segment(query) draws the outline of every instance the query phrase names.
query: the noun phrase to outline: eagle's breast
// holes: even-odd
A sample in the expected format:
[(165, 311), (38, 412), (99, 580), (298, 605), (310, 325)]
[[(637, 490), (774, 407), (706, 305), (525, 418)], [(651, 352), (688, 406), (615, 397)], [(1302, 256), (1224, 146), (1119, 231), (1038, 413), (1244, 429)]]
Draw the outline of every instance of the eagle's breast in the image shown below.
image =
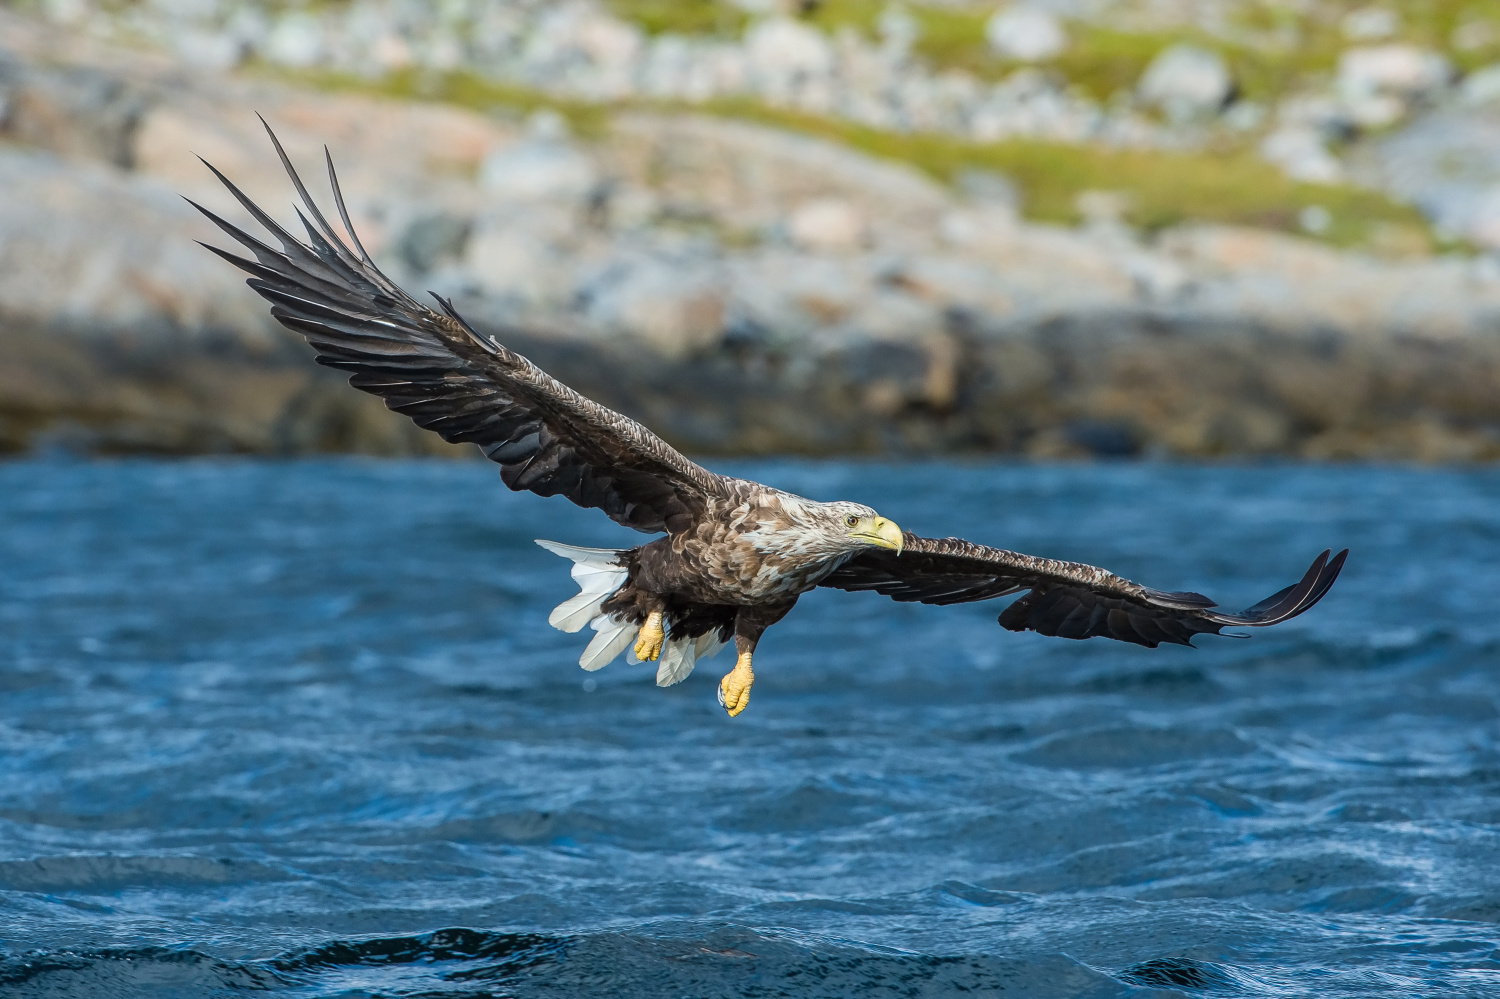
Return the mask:
[(772, 603), (787, 600), (816, 586), (844, 560), (839, 553), (828, 551), (826, 539), (797, 515), (796, 505), (781, 500), (781, 495), (771, 490), (716, 505), (691, 530), (651, 543), (650, 578), (641, 581), (652, 588), (709, 603), (747, 604)]

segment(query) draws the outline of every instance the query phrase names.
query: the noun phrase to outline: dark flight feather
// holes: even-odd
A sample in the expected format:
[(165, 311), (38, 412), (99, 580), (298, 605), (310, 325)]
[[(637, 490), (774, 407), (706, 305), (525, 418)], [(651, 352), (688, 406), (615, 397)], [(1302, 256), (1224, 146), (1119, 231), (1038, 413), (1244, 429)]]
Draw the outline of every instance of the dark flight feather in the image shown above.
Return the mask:
[(1348, 553), (1322, 552), (1299, 582), (1237, 614), (1217, 612), (1215, 602), (1198, 593), (1157, 591), (1093, 566), (1034, 557), (954, 539), (929, 539), (907, 534), (904, 553), (870, 549), (850, 560), (823, 581), (822, 585), (848, 590), (873, 590), (899, 601), (944, 604), (980, 601), (1029, 590), (1000, 614), (999, 623), (1006, 629), (1074, 639), (1106, 637), (1154, 648), (1163, 643), (1189, 645), (1194, 634), (1219, 633), (1225, 627), (1264, 627), (1295, 618), (1321, 600), (1341, 571)]
[(482, 337), (461, 318), (450, 302), (436, 296), (439, 312), (411, 299), (375, 266), (353, 229), (330, 156), (325, 152), (334, 201), (348, 239), (347, 244), (315, 203), (269, 125), (266, 130), (305, 210), (296, 212), (308, 235), (304, 243), (277, 223), (212, 165), (206, 165), (253, 218), (281, 244), (275, 249), (194, 202), (195, 207), (251, 254), (251, 260), (208, 245), (212, 251), (251, 275), (247, 283), (271, 304), (273, 317), (308, 340), (321, 364), (349, 371), (352, 386), (382, 397), (388, 406), (454, 443), (474, 443), (502, 467), (502, 480), (512, 489), (564, 496), (582, 506), (599, 508), (617, 522), (644, 532), (684, 532), (702, 516), (710, 498), (724, 493), (726, 480), (687, 459), (641, 425), (576, 393), (491, 337)]

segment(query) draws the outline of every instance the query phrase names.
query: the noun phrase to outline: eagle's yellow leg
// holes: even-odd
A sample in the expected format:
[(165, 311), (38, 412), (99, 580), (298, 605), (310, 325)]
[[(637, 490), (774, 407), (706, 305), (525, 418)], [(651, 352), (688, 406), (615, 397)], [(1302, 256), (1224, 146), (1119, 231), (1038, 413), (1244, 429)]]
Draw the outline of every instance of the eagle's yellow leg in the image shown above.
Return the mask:
[(662, 651), (665, 639), (661, 612), (651, 612), (640, 630), (634, 649), (635, 656), (642, 661), (653, 661), (658, 659)]
[(721, 679), (719, 693), (720, 703), (724, 706), (731, 717), (738, 715), (748, 704), (754, 679), (752, 664), (752, 653), (748, 650), (739, 654), (736, 664), (733, 670)]

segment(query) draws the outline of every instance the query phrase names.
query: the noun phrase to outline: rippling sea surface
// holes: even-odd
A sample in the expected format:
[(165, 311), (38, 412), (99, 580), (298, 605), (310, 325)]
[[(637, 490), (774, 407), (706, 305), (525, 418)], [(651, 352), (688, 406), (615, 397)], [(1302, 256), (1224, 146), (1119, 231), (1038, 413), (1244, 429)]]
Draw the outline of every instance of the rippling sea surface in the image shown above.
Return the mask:
[(865, 500), (909, 529), (1101, 564), (1153, 586), (1198, 589), (1238, 609), (1295, 580), (1323, 547), (1353, 548), (1343, 579), (1311, 614), (1243, 641), (1200, 637), (1198, 651), (1012, 635), (995, 625), (999, 602), (942, 608), (895, 604), (871, 594), (814, 592), (761, 643), (750, 709), (728, 720), (713, 695), (730, 656), (707, 661), (680, 687), (656, 689), (651, 667), (620, 662), (592, 675), (575, 665), (585, 639), (548, 628), (548, 610), (575, 592), (566, 564), (531, 539), (627, 546), (641, 539), (565, 502), (508, 493), (488, 464), (335, 462), (22, 462), (0, 465), (0, 984), (4, 996), (945, 996), (1500, 996), (1500, 473), (1362, 467), (760, 463), (717, 466), (817, 497)]

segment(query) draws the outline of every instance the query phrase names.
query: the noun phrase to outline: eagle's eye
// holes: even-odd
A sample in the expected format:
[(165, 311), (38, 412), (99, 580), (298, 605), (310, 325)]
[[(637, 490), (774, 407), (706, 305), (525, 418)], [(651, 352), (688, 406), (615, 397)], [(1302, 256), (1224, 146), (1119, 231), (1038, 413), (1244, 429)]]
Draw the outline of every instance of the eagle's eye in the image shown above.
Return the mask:
[(855, 527), (859, 522), (859, 516), (854, 514), (850, 514), (845, 517), (845, 524), (850, 527)]

